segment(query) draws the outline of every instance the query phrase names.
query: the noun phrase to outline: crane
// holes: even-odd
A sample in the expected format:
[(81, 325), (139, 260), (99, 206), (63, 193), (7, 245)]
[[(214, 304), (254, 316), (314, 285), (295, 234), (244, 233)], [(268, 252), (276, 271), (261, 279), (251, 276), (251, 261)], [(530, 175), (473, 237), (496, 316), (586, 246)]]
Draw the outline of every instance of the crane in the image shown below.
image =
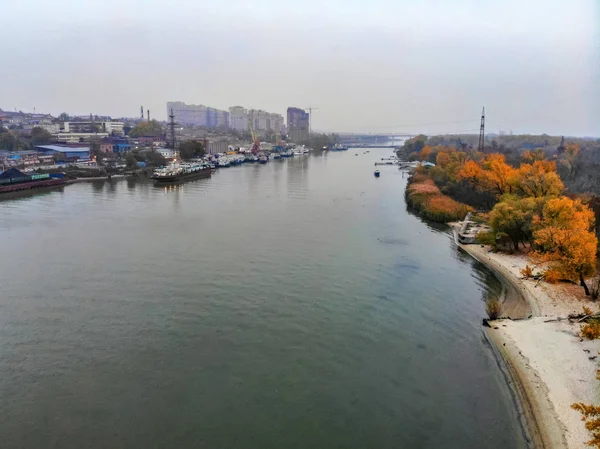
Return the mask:
[(251, 152), (255, 157), (260, 150), (260, 141), (259, 137), (257, 133), (255, 133), (252, 123), (252, 120), (249, 121), (249, 126), (252, 137), (253, 144), (251, 148)]
[(311, 128), (312, 120), (312, 112), (313, 110), (317, 110), (320, 108), (318, 108), (310, 106), (306, 108), (305, 109), (304, 107), (305, 111), (309, 111), (309, 138), (312, 132)]

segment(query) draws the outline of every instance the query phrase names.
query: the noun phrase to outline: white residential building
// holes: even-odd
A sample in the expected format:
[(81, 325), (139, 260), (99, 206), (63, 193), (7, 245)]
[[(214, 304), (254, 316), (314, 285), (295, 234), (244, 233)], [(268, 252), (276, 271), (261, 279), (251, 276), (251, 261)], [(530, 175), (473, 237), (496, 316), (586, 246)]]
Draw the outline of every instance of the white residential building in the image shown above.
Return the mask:
[(243, 132), (248, 130), (249, 126), (249, 121), (248, 110), (240, 106), (229, 107), (229, 128), (238, 131)]

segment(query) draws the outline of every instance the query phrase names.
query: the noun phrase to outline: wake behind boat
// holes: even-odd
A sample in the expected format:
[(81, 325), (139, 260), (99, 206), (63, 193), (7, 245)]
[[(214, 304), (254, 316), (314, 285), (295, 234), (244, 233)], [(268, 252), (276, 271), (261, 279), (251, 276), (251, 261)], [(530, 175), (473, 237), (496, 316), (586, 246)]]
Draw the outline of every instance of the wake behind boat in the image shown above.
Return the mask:
[(203, 163), (173, 163), (168, 166), (156, 169), (151, 177), (155, 182), (157, 184), (164, 184), (181, 182), (196, 179), (210, 177), (212, 172), (210, 165)]

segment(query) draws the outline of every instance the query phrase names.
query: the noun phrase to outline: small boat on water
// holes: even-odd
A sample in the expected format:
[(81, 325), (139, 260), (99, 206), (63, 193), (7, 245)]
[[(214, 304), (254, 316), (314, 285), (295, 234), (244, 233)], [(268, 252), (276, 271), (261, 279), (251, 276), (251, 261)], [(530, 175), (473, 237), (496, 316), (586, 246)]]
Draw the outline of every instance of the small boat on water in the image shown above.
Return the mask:
[(258, 162), (261, 164), (266, 164), (269, 160), (268, 156), (267, 156), (263, 154), (259, 156), (258, 157)]
[(375, 170), (374, 175), (376, 177), (380, 177), (380, 172), (379, 170)]
[(348, 147), (340, 144), (335, 144), (331, 149), (331, 151), (347, 151), (348, 149)]
[(196, 179), (210, 177), (212, 172), (211, 166), (209, 164), (201, 163), (173, 163), (168, 166), (156, 169), (151, 177), (155, 182), (157, 184), (165, 184), (181, 182)]
[(309, 154), (309, 150), (304, 147), (306, 146), (302, 145), (300, 146), (298, 146), (294, 149), (293, 154), (296, 156), (300, 156), (307, 155)]

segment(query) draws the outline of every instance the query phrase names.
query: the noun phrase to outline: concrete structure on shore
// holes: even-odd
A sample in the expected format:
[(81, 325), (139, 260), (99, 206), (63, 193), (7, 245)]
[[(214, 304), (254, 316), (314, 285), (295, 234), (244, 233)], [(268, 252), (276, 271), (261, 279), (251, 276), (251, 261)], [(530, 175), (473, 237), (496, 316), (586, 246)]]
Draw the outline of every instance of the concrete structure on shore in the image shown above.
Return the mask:
[(310, 115), (303, 109), (292, 107), (288, 107), (287, 112), (287, 128), (289, 140), (296, 142), (308, 141), (309, 137), (309, 121)]

